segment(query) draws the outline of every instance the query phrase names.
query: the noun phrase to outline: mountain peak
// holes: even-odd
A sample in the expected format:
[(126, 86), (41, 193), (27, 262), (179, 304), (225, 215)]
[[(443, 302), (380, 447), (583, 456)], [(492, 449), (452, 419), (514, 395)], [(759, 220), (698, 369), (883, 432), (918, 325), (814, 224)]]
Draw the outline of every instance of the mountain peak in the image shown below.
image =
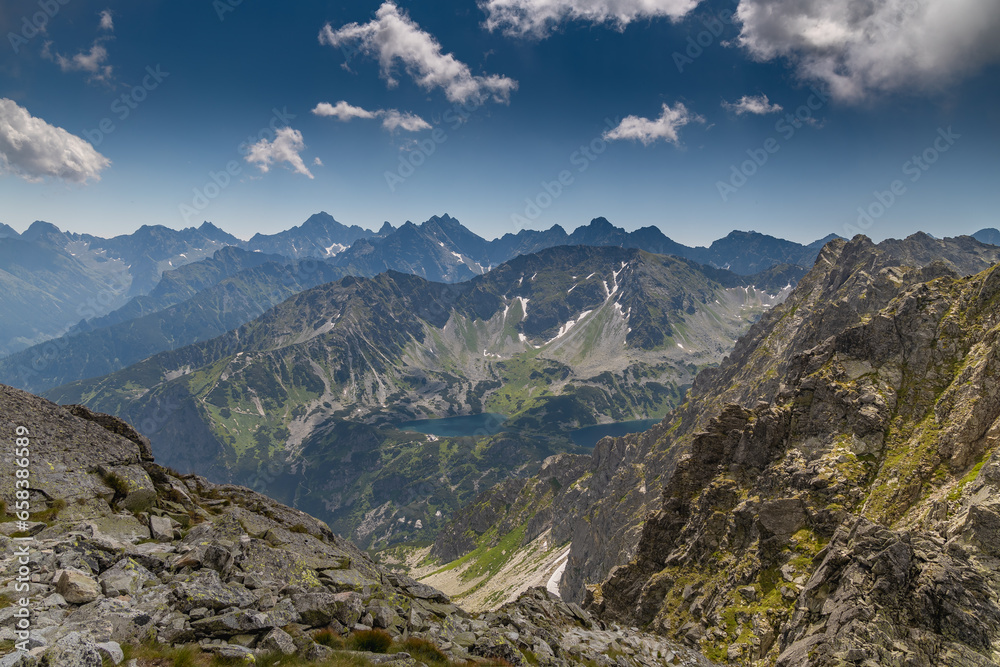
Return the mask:
[(321, 211), (310, 216), (301, 226), (303, 228), (320, 225), (341, 224), (331, 215), (324, 211)]
[(986, 228), (973, 233), (972, 237), (981, 242), (987, 244), (1000, 246), (1000, 230), (993, 228)]
[(48, 235), (61, 235), (62, 231), (54, 224), (43, 221), (34, 221), (23, 234), (22, 237), (24, 240), (33, 241)]
[(390, 234), (396, 230), (388, 221), (384, 221), (383, 224), (378, 231), (377, 235), (381, 236)]
[(595, 229), (613, 229), (614, 225), (608, 221), (605, 217), (601, 216), (592, 219), (588, 226), (589, 227)]

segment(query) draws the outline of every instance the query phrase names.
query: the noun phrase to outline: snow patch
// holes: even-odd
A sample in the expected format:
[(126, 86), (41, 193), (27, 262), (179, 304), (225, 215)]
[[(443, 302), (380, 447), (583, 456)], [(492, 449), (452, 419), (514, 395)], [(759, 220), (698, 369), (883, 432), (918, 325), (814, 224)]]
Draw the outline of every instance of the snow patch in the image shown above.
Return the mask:
[(546, 590), (550, 593), (561, 598), (560, 591), (560, 582), (568, 563), (568, 558), (571, 547), (567, 547), (563, 554), (559, 556), (558, 566), (549, 579), (546, 584)]
[(342, 252), (348, 247), (339, 243), (335, 243), (330, 246), (325, 248), (325, 252), (327, 256), (333, 256)]
[(593, 311), (591, 309), (583, 312), (575, 319), (571, 319), (561, 326), (559, 331), (555, 337), (546, 342), (547, 344), (553, 342), (566, 334), (578, 323)]

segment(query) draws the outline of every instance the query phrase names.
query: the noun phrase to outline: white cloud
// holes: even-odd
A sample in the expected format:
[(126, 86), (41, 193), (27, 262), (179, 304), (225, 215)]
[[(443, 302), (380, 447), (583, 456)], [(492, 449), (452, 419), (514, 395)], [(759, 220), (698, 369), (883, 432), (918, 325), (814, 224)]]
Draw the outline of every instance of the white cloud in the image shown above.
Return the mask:
[(510, 78), (498, 75), (481, 76), (473, 75), (469, 67), (451, 54), (443, 54), (441, 45), (432, 35), (425, 31), (391, 2), (384, 2), (378, 10), (375, 19), (365, 24), (352, 23), (335, 30), (328, 23), (319, 34), (320, 43), (338, 47), (356, 44), (359, 52), (376, 56), (390, 88), (399, 84), (392, 73), (397, 60), (402, 62), (406, 71), (418, 85), (428, 90), (441, 88), (451, 102), (482, 102), (491, 97), (498, 102), (507, 103), (512, 91), (517, 88), (517, 82)]
[(370, 119), (381, 118), (383, 127), (391, 132), (401, 129), (411, 132), (433, 129), (431, 125), (422, 118), (414, 114), (393, 109), (371, 111), (351, 105), (345, 101), (341, 101), (334, 105), (324, 102), (319, 104), (311, 111), (316, 115), (330, 117), (334, 117), (343, 122), (347, 122), (354, 118)]
[(105, 64), (108, 57), (107, 49), (101, 44), (95, 41), (88, 52), (80, 52), (68, 58), (60, 54), (51, 54), (51, 42), (47, 42), (43, 49), (43, 56), (57, 63), (62, 72), (81, 71), (90, 73), (93, 79), (102, 80), (109, 79), (112, 73), (112, 67)]
[(675, 20), (685, 16), (699, 4), (700, 0), (482, 0), (478, 6), (488, 14), (484, 25), (491, 31), (499, 28), (512, 35), (531, 35), (544, 38), (556, 25), (569, 21), (584, 21), (597, 24), (613, 23), (620, 31), (635, 20), (663, 17)]
[(431, 125), (419, 116), (409, 113), (402, 113), (393, 109), (378, 112), (382, 118), (382, 123), (383, 127), (391, 132), (397, 129), (402, 129), (409, 132), (414, 132), (432, 129)]
[(679, 146), (678, 130), (691, 122), (704, 122), (703, 118), (690, 112), (683, 103), (677, 102), (672, 109), (668, 104), (664, 103), (662, 107), (662, 112), (659, 118), (652, 120), (631, 115), (622, 120), (618, 126), (605, 132), (603, 136), (604, 140), (617, 140), (626, 139), (639, 141), (645, 145), (652, 144), (661, 139)]
[(766, 95), (762, 95), (756, 96), (742, 96), (736, 103), (732, 103), (723, 101), (722, 106), (738, 115), (742, 115), (748, 113), (759, 115), (763, 115), (782, 111), (783, 107), (776, 103), (771, 103)]
[(324, 166), (322, 161), (319, 157), (315, 157), (312, 163), (316, 166)]
[(99, 173), (111, 164), (109, 160), (94, 149), (90, 143), (62, 129), (33, 116), (24, 108), (7, 98), (0, 98), (0, 173), (13, 174), (35, 183), (49, 177), (77, 183), (84, 183), (90, 179), (100, 180)]
[(324, 102), (318, 104), (312, 111), (313, 114), (326, 117), (334, 117), (341, 121), (345, 122), (355, 118), (359, 118), (370, 119), (375, 117), (375, 113), (349, 104), (345, 101), (341, 101), (334, 105)]
[(248, 163), (256, 164), (261, 171), (265, 173), (269, 172), (272, 163), (288, 163), (294, 172), (301, 174), (313, 179), (313, 175), (306, 166), (300, 154), (306, 148), (301, 132), (290, 127), (278, 128), (274, 142), (263, 139), (250, 147), (245, 159)]
[[(88, 72), (93, 80), (108, 81), (111, 77), (113, 70), (112, 66), (106, 64), (108, 57), (108, 52), (104, 45), (105, 40), (113, 39), (112, 34), (96, 38), (89, 51), (82, 51), (68, 58), (64, 55), (52, 52), (52, 42), (46, 42), (43, 47), (42, 56), (56, 63), (63, 72), (78, 71)], [(104, 10), (99, 15), (99, 28), (109, 32), (114, 32), (113, 20), (110, 10)]]
[(826, 83), (835, 99), (857, 102), (876, 94), (896, 91), (927, 92), (944, 86), (991, 63), (1000, 61), (1000, 2), (989, 0), (740, 0), (736, 16), (741, 25), (740, 42), (758, 61), (785, 57), (793, 64), (802, 79)]

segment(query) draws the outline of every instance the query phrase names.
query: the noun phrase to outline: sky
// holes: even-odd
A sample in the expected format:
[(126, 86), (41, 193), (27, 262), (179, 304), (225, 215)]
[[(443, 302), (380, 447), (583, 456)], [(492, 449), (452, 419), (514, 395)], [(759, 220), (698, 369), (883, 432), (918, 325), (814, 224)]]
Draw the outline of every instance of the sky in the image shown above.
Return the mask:
[(467, 0), (447, 2), (327, 2), (4, 0), (0, 10), (0, 221), (20, 231), (39, 218), (67, 230), (111, 237), (151, 223), (178, 229), (209, 221), (242, 238), (287, 229), (323, 209), (342, 222), (372, 228), (448, 213), (485, 238), (560, 224), (569, 231), (600, 215), (629, 230), (653, 224), (678, 242), (702, 246), (734, 229), (753, 230), (805, 243), (833, 234), (899, 238), (920, 230), (942, 237), (1000, 226), (1000, 3), (992, 0)]

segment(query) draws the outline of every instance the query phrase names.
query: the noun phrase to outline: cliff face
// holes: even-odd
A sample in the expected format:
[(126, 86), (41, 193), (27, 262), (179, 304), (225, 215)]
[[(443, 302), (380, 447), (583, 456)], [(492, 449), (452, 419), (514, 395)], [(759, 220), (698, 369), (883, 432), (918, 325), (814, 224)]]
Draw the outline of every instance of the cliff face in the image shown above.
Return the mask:
[(718, 371), (700, 376), (686, 406), (673, 416), (670, 447), (682, 451), (640, 536), (634, 558), (592, 591), (589, 608), (700, 645), (708, 656), (740, 664), (781, 665), (994, 665), (1000, 657), (1000, 577), (996, 576), (1000, 527), (1000, 385), (996, 382), (1000, 371), (1000, 266), (960, 278), (983, 260), (994, 261), (990, 251), (973, 258), (964, 239), (940, 262), (909, 269), (900, 260), (921, 263), (939, 242), (919, 237), (875, 247), (862, 238), (826, 246), (815, 268), (789, 300), (755, 327)]
[[(697, 652), (659, 637), (606, 624), (579, 607), (535, 589), (495, 613), (472, 617), (439, 591), (403, 575), (388, 572), (322, 522), (243, 487), (213, 484), (195, 475), (182, 475), (153, 463), (147, 440), (124, 421), (77, 406), (64, 407), (0, 384), (0, 438), (6, 444), (0, 498), (7, 504), (0, 516), (0, 655), (2, 667), (93, 667), (122, 662), (128, 651), (144, 651), (141, 664), (171, 664), (170, 646), (190, 645), (185, 660), (202, 651), (240, 662), (296, 654), (298, 664), (381, 664), (396, 667), (420, 667), (422, 659), (435, 664), (522, 664), (564, 665), (709, 665)], [(389, 656), (349, 650), (338, 657), (332, 647), (360, 649), (351, 636), (375, 629), (392, 639)], [(17, 502), (28, 502), (30, 515), (22, 524), (9, 515), (19, 509)], [(19, 488), (16, 470), (28, 470), (28, 489)], [(614, 663), (605, 656), (616, 652), (624, 656)]]

